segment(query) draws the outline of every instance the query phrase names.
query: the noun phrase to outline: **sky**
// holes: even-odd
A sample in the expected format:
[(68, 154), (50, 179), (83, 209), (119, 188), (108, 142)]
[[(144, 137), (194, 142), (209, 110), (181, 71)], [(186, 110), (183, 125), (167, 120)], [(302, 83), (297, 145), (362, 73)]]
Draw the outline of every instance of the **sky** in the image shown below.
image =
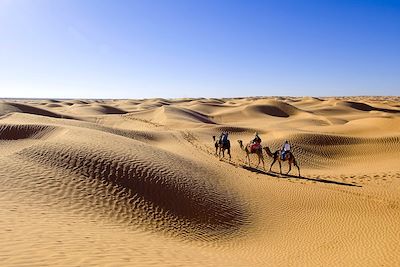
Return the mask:
[(262, 0), (127, 0), (0, 0), (0, 98), (144, 98), (273, 96), (400, 95), (400, 1), (370, 0), (307, 0)]

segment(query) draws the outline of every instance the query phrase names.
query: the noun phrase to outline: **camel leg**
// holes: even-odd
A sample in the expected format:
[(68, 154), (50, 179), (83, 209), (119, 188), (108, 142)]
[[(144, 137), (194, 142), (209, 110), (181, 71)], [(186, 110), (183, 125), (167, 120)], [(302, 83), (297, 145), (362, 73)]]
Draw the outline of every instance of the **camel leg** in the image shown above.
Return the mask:
[(282, 161), (278, 160), (280, 170), (280, 174), (282, 174), (281, 163), (281, 162)]
[(288, 163), (289, 165), (289, 169), (287, 173), (288, 175), (291, 170), (291, 167), (292, 163), (289, 159)]
[(230, 149), (229, 147), (228, 150), (229, 160), (231, 160), (231, 156)]
[(298, 169), (298, 173), (299, 177), (301, 177), (300, 170), (300, 169), (295, 159), (294, 160), (294, 164), (297, 168)]
[(270, 166), (270, 170), (268, 171), (272, 171), (272, 167), (275, 163), (277, 159), (274, 157), (274, 159), (271, 165)]
[(261, 154), (261, 160), (263, 165), (263, 169), (265, 172), (265, 164), (263, 156)]
[(251, 166), (250, 162), (250, 158), (248, 153), (246, 154), (247, 158), (249, 167)]

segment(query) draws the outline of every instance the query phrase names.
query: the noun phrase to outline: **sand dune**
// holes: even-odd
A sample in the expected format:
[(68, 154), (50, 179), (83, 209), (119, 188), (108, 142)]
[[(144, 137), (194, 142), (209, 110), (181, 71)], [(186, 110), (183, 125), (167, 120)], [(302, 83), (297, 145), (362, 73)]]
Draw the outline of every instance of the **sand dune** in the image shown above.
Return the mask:
[[(3, 266), (164, 266), (395, 266), (399, 264), (400, 222), (400, 106), (398, 97), (368, 97), (316, 98), (277, 97), (271, 98), (103, 100), (1, 100), (0, 105), (0, 203), (0, 260)], [(290, 141), (302, 174), (299, 178), (295, 169), (288, 175), (280, 174), (278, 163), (268, 172), (273, 159), (264, 153), (266, 170), (257, 165), (256, 157), (252, 154), (250, 167), (245, 160), (245, 152), (240, 149), (237, 140), (250, 141), (258, 131), (265, 145), (275, 152), (286, 139)], [(232, 160), (216, 158), (212, 136), (218, 136), (223, 131), (230, 133)], [(285, 173), (289, 166), (284, 162), (282, 168)]]
[(118, 114), (124, 114), (128, 112), (120, 108), (114, 107), (107, 105), (100, 105), (96, 104), (90, 105), (78, 105), (74, 104), (67, 110), (64, 111), (66, 112), (78, 115), (97, 115)]
[[(0, 103), (0, 115), (3, 115), (11, 113), (16, 112), (38, 115), (42, 116), (58, 118), (64, 118), (68, 119), (73, 117), (67, 116), (69, 115), (64, 116), (56, 112), (51, 111), (44, 108), (22, 103)], [(37, 106), (41, 106), (39, 102)], [(50, 108), (52, 107), (51, 105)]]
[(0, 125), (0, 140), (10, 140), (27, 139), (25, 138), (34, 139), (39, 139), (55, 129), (56, 128), (51, 126), (37, 125), (18, 125), (2, 124), (4, 125)]

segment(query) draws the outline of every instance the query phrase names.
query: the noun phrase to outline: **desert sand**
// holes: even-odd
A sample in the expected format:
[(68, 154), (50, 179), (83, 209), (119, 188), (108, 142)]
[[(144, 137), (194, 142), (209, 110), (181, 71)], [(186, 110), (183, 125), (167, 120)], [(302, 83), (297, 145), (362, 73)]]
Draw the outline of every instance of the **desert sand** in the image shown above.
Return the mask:
[[(400, 266), (400, 97), (340, 97), (333, 98), (293, 97), (251, 97), (226, 99), (69, 100), (38, 100), (0, 99), (0, 266)], [(245, 145), (253, 138), (256, 131), (261, 135), (262, 144), (274, 151), (280, 148), (285, 140), (289, 140), (301, 171), (301, 178), (294, 167), (287, 176), (288, 164), (284, 161), (281, 176), (277, 162), (269, 172), (272, 159), (264, 151), (265, 167), (257, 166), (257, 155), (250, 155), (251, 165), (247, 165), (245, 152), (241, 150), (237, 141), (242, 139)], [(212, 136), (219, 136), (222, 130), (230, 135), (232, 159), (216, 157)]]

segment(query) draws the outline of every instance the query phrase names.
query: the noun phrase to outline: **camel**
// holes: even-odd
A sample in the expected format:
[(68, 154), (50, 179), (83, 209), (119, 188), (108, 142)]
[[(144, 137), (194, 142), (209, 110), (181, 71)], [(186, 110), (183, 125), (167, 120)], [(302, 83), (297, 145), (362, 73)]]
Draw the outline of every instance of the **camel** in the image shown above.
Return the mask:
[[(220, 140), (216, 140), (216, 138), (217, 137), (213, 136), (213, 139), (215, 143), (215, 155), (218, 155), (221, 160), (221, 151), (223, 159), (225, 155), (225, 150), (229, 150), (227, 152), (229, 156), (229, 160), (231, 160), (230, 146), (230, 142), (228, 139), (226, 143), (220, 142)], [(219, 153), (218, 151), (219, 149)]]
[(278, 150), (273, 153), (271, 151), (269, 147), (268, 146), (263, 148), (265, 149), (265, 150), (268, 155), (273, 158), (273, 161), (270, 167), (270, 170), (268, 171), (271, 171), (272, 167), (276, 161), (278, 161), (280, 169), (280, 174), (282, 174), (281, 162), (284, 161), (288, 161), (289, 167), (287, 174), (291, 171), (291, 166), (293, 163), (295, 167), (296, 166), (298, 170), (298, 176), (301, 177), (300, 173), (300, 169), (293, 154), (290, 151), (286, 153), (285, 158), (286, 159), (282, 159), (281, 156), (280, 150)]
[(258, 168), (258, 167), (261, 161), (262, 162), (264, 171), (265, 169), (264, 159), (262, 149), (261, 145), (260, 148), (252, 152), (250, 148), (251, 144), (249, 144), (245, 146), (244, 147), (243, 142), (242, 140), (238, 140), (238, 142), (240, 146), (241, 149), (246, 152), (246, 157), (248, 161), (249, 167), (250, 165), (250, 159), (249, 155), (252, 154), (256, 154), (258, 157), (258, 163), (256, 168)]

